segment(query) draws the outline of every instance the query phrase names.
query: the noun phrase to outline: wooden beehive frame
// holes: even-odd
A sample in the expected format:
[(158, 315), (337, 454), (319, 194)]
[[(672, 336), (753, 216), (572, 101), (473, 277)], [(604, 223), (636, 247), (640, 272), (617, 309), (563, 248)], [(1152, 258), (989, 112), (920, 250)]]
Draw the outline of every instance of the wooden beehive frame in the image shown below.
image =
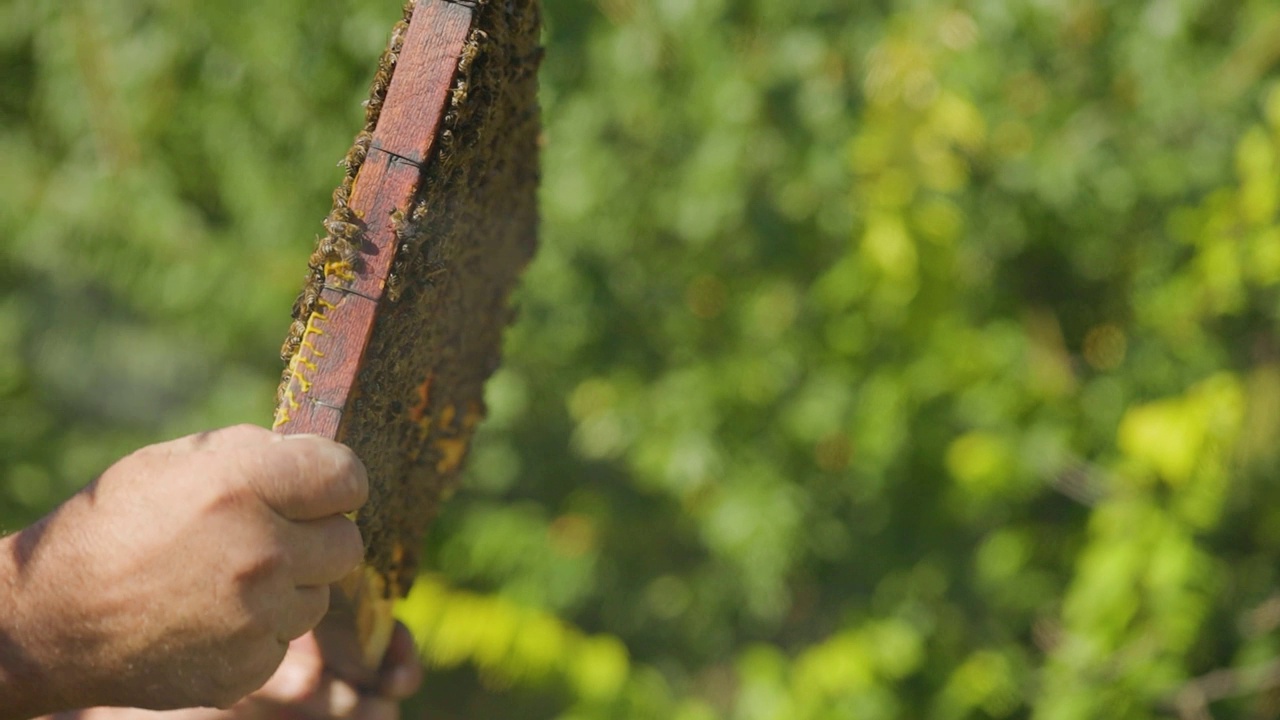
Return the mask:
[(287, 364), (278, 397), (274, 429), (284, 433), (314, 433), (349, 443), (371, 470), (372, 499), (359, 518), (369, 546), (368, 565), (343, 584), (367, 665), (376, 666), (391, 630), (390, 603), (406, 591), (416, 565), (416, 546), (435, 508), (455, 479), (483, 410), (482, 383), (497, 365), (507, 296), (534, 246), (537, 124), (534, 72), (540, 59), (536, 0), (419, 0), (409, 3), (378, 68), (367, 105), (366, 124), (344, 162), (348, 169), (312, 259), (307, 282), (294, 308), (294, 322), (281, 353)]

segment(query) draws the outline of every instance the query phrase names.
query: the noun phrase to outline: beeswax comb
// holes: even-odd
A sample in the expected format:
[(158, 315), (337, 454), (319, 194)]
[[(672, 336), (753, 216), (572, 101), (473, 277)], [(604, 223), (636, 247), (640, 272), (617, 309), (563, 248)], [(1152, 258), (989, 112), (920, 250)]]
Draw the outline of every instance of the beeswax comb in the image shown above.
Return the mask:
[(280, 433), (317, 433), (349, 445), (368, 467), (371, 499), (356, 517), (367, 546), (365, 565), (341, 583), (328, 618), (317, 631), (323, 648), (335, 646), (334, 656), (358, 656), (363, 666), (344, 669), (347, 676), (377, 667), (391, 635), (393, 601), (407, 592), (416, 572), (418, 550), (430, 520), (454, 486), (477, 425), (484, 416), (483, 385), (499, 364), (502, 330), (510, 321), (509, 295), (536, 248), (539, 114), (536, 95), (540, 14), (537, 0), (419, 0), (408, 3), (381, 59), (366, 106), (366, 123), (342, 164), (347, 169), (313, 255), (281, 355), (287, 365), (279, 388), (273, 428)]

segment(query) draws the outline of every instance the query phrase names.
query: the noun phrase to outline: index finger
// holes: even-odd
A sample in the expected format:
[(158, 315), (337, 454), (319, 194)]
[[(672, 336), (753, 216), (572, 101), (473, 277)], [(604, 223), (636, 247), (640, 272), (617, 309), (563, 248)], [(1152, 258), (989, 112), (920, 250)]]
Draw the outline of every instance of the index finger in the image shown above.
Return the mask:
[(289, 435), (263, 447), (261, 472), (254, 474), (252, 480), (255, 491), (265, 503), (283, 517), (290, 520), (313, 520), (355, 511), (367, 501), (369, 489), (366, 469), (354, 452), (340, 443), (316, 435)]
[(416, 693), (423, 681), (423, 671), (413, 637), (403, 623), (397, 623), (380, 669), (381, 681), (381, 692), (384, 697), (396, 700), (403, 700)]

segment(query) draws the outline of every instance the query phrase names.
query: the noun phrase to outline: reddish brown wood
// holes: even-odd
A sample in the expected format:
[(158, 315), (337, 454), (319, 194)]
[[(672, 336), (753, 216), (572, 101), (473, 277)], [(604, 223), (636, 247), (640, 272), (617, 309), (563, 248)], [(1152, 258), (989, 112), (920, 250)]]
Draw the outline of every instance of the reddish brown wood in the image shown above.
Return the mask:
[[(345, 411), (363, 363), (398, 244), (392, 213), (408, 214), (437, 137), (459, 61), (474, 19), (469, 7), (439, 0), (419, 0), (412, 16), (367, 154), (355, 180), (348, 206), (362, 219), (360, 256), (352, 272), (328, 272), (317, 308), (311, 313), (301, 346), (290, 361), (290, 375), (277, 411), (275, 429), (286, 434), (311, 433), (338, 439)], [(390, 599), (385, 597), (385, 580), (376, 573), (363, 568), (343, 582), (333, 596), (333, 610), (316, 632), (330, 670), (353, 682), (371, 686), (391, 628)]]
[(448, 95), (472, 22), (472, 10), (467, 6), (441, 0), (422, 0), (414, 10), (366, 159), (358, 173), (349, 205), (364, 220), (361, 255), (353, 277), (328, 274), (319, 310), (311, 317), (304, 344), (291, 363), (292, 373), (277, 415), (276, 430), (287, 434), (312, 433), (335, 438), (374, 326), (374, 320), (398, 244), (391, 219), (393, 211), (408, 212), (421, 180), (422, 165), (431, 154), (445, 109)]
[(356, 517), (367, 546), (364, 565), (335, 588), (330, 616), (316, 630), (328, 667), (352, 682), (371, 683), (393, 626), (392, 603), (407, 592), (417, 571), (419, 550), (427, 526), (456, 484), (477, 425), (484, 416), (484, 384), (500, 363), (502, 330), (510, 319), (510, 295), (536, 246), (539, 124), (536, 74), (539, 61), (540, 8), (537, 0), (511, 0), (478, 4), (456, 0), (418, 0), (408, 23), (397, 23), (372, 85), (365, 129), (345, 160), (348, 170), (325, 225), (328, 235), (318, 243), (282, 354), (289, 363), (274, 426), (284, 433), (318, 433), (344, 442), (361, 457), (370, 475), (370, 498)]

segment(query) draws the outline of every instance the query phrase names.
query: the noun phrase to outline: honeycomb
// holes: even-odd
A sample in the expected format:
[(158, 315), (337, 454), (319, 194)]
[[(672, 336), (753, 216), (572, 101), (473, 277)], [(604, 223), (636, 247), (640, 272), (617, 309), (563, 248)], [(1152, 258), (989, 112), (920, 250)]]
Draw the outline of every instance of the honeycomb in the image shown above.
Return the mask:
[(540, 14), (536, 0), (421, 1), (408, 4), (379, 63), (366, 106), (366, 123), (341, 165), (347, 169), (308, 265), (307, 279), (293, 309), (293, 321), (281, 353), (287, 365), (279, 388), (274, 428), (283, 433), (315, 432), (348, 444), (365, 462), (371, 481), (371, 497), (357, 517), (367, 546), (366, 563), (388, 598), (405, 594), (415, 574), (422, 537), (439, 506), (455, 486), (476, 429), (485, 414), (483, 385), (500, 363), (502, 331), (512, 318), (509, 297), (536, 246), (539, 113), (536, 95)]

